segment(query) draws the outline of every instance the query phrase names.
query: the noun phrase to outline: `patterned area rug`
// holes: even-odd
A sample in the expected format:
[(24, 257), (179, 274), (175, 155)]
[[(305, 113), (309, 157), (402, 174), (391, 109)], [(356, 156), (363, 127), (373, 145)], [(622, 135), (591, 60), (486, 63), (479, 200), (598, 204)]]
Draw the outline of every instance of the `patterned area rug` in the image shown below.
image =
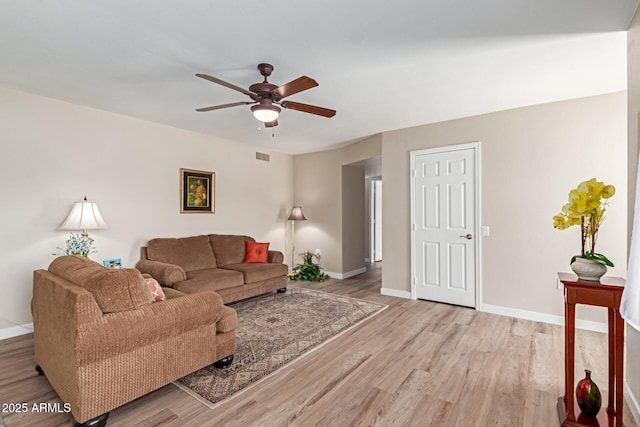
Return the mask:
[(237, 311), (239, 323), (237, 334), (237, 349), (233, 363), (227, 369), (218, 369), (210, 365), (179, 380), (175, 383), (182, 388), (194, 392), (206, 400), (205, 404), (213, 408), (224, 399), (235, 394), (317, 347), (384, 309), (387, 305), (300, 288), (291, 288), (281, 294), (270, 294), (230, 305)]

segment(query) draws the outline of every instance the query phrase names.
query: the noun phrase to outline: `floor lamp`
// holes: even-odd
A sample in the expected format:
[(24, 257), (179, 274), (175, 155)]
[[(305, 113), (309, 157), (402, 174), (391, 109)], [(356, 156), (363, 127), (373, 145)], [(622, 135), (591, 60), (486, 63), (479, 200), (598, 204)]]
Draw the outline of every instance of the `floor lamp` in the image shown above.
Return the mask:
[(295, 267), (294, 266), (295, 240), (295, 220), (306, 220), (306, 217), (303, 215), (301, 206), (294, 206), (288, 219), (293, 222), (291, 222), (292, 231), (291, 248), (291, 268)]

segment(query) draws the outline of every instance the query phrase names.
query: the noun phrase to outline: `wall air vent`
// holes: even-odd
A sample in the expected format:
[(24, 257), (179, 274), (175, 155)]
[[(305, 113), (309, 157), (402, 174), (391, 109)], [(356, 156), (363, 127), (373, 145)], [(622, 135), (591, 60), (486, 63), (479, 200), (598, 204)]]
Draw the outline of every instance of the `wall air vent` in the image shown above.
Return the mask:
[(256, 159), (269, 162), (270, 160), (270, 155), (265, 153), (256, 152)]

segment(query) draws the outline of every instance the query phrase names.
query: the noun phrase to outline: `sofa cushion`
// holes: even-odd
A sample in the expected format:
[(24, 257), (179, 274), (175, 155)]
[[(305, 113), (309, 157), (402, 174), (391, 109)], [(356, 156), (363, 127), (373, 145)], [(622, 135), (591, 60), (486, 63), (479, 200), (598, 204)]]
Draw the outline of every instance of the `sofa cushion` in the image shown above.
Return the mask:
[(152, 295), (147, 284), (138, 270), (129, 268), (123, 269), (113, 269), (105, 267), (85, 257), (77, 256), (63, 256), (55, 259), (49, 266), (50, 272), (84, 288), (92, 294), (96, 302), (103, 313), (108, 313), (132, 310), (152, 303), (153, 299)]
[(249, 241), (245, 241), (245, 256), (243, 262), (246, 263), (268, 263), (268, 254), (269, 242), (264, 243)]
[(244, 259), (246, 250), (245, 243), (247, 241), (256, 241), (252, 238), (244, 235), (221, 235), (211, 234), (208, 236), (212, 248), (216, 258), (218, 267), (224, 266), (230, 264), (242, 263)]
[(288, 267), (284, 264), (258, 263), (241, 263), (237, 264), (226, 265), (223, 269), (227, 270), (231, 270), (242, 273), (244, 277), (244, 283), (248, 284), (285, 276), (288, 272)]
[(157, 238), (149, 241), (147, 247), (147, 256), (149, 260), (178, 265), (183, 268), (185, 272), (216, 267), (216, 258), (206, 235), (197, 236), (182, 238)]
[(187, 280), (175, 283), (173, 288), (177, 290), (188, 294), (205, 291), (215, 291), (227, 288), (240, 286), (244, 284), (244, 279), (243, 274), (237, 271), (228, 270), (217, 268), (208, 269), (189, 272), (187, 274)]

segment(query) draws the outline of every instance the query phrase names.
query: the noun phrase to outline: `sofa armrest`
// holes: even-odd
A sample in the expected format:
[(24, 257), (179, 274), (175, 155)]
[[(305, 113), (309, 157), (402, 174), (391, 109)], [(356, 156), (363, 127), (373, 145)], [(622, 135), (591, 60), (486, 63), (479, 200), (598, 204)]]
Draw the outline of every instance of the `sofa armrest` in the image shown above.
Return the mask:
[(89, 364), (138, 349), (146, 346), (199, 328), (210, 327), (212, 331), (211, 339), (215, 340), (216, 323), (222, 318), (223, 310), (223, 305), (221, 297), (213, 291), (195, 293), (154, 303), (134, 310), (105, 314), (99, 321), (78, 325), (77, 357), (80, 366)]
[(136, 267), (140, 272), (149, 274), (159, 282), (163, 286), (172, 287), (174, 283), (188, 279), (183, 268), (177, 265), (157, 261), (153, 261), (146, 259), (141, 259), (136, 265)]
[(269, 263), (282, 264), (284, 261), (284, 256), (282, 252), (269, 250), (268, 253), (268, 261)]
[[(76, 350), (78, 339), (77, 329), (79, 325), (99, 321), (103, 316), (102, 312), (89, 291), (45, 270), (34, 270), (33, 293), (31, 301), (31, 310), (34, 327), (34, 353), (35, 363), (43, 369), (51, 383), (59, 390), (58, 384), (68, 384), (73, 381), (76, 371)], [(67, 401), (73, 400), (69, 395), (65, 395)]]

